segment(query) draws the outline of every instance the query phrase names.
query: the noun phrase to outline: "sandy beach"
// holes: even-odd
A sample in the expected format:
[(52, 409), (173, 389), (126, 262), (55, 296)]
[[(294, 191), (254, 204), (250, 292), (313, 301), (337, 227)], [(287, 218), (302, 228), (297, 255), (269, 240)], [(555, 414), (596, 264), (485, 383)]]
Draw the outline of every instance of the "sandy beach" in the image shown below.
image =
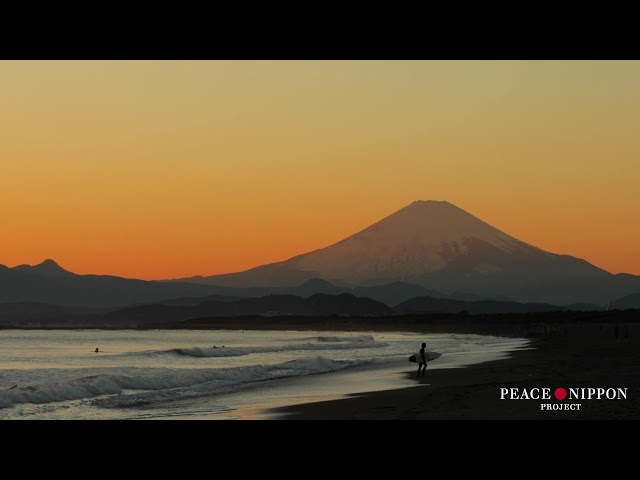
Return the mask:
[[(626, 323), (617, 325), (611, 322), (599, 323), (566, 323), (532, 336), (530, 348), (514, 351), (510, 358), (453, 369), (429, 369), (424, 377), (416, 378), (415, 371), (409, 369), (403, 374), (420, 384), (420, 388), (410, 388), (353, 395), (347, 398), (282, 407), (270, 410), (277, 419), (296, 420), (635, 420), (640, 419), (640, 326), (633, 316), (626, 315)], [(555, 397), (557, 388), (564, 389), (568, 397), (561, 400)], [(509, 399), (513, 391), (518, 399)], [(502, 400), (503, 389), (509, 389)]]

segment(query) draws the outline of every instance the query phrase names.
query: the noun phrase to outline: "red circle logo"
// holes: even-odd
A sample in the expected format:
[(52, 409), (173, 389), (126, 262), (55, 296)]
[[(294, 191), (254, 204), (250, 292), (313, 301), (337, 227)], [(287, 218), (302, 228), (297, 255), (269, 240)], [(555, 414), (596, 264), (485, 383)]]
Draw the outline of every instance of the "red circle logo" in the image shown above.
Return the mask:
[(554, 395), (557, 400), (563, 400), (566, 398), (567, 394), (566, 390), (563, 388), (559, 387), (554, 391)]

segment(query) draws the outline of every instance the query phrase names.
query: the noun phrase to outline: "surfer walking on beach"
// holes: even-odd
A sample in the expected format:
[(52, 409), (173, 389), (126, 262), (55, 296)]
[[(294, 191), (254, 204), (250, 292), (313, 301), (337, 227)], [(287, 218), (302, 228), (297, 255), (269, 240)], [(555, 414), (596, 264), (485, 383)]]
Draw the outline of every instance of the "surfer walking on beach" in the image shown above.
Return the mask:
[[(420, 350), (420, 358), (417, 359), (419, 363), (417, 374), (416, 376), (424, 376), (426, 371), (427, 365), (428, 355), (426, 349), (426, 343), (422, 342), (422, 347)], [(421, 371), (421, 367), (422, 369), (422, 374)]]

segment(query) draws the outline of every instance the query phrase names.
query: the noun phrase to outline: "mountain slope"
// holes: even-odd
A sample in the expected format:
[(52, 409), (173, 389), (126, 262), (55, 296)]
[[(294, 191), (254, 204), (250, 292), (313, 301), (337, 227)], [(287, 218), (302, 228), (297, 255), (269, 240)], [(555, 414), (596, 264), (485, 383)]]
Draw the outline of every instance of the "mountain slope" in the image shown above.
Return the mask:
[(612, 304), (613, 307), (619, 309), (636, 309), (640, 308), (640, 292), (632, 294), (616, 299)]
[(25, 264), (14, 267), (12, 270), (26, 273), (40, 276), (55, 277), (68, 277), (76, 275), (60, 267), (54, 260), (48, 259), (40, 264), (33, 266), (27, 265)]
[(594, 311), (603, 310), (602, 307), (595, 305), (577, 305), (570, 307), (565, 307), (544, 303), (527, 303), (496, 301), (488, 300), (464, 301), (450, 299), (427, 297), (416, 297), (396, 305), (394, 309), (397, 313), (404, 314), (452, 313), (468, 312), (470, 314), (492, 314), (515, 313), (565, 311)]
[(107, 313), (100, 321), (106, 322), (111, 325), (121, 324), (142, 325), (149, 323), (156, 323), (180, 321), (195, 318), (211, 317), (262, 316), (294, 315), (299, 316), (328, 316), (335, 315), (374, 316), (378, 317), (392, 315), (395, 310), (384, 304), (367, 298), (357, 297), (346, 293), (338, 295), (316, 294), (306, 299), (295, 295), (270, 295), (262, 297), (223, 301), (215, 300), (205, 301), (193, 306), (183, 306), (160, 304), (142, 305), (118, 310)]
[(181, 280), (214, 285), (234, 287), (290, 287), (317, 277), (338, 285), (348, 285), (353, 287), (372, 286), (397, 282), (413, 283), (425, 288), (449, 294), (459, 291), (484, 297), (504, 296), (520, 302), (542, 302), (565, 304), (582, 302), (602, 304), (614, 297), (637, 291), (640, 286), (640, 277), (629, 275), (615, 276), (579, 258), (547, 252), (504, 233), (452, 204), (442, 201), (417, 201), (359, 232), (333, 245), (291, 258), (285, 261), (261, 266), (242, 272)]
[(205, 296), (214, 292), (210, 286), (181, 282), (165, 282), (130, 279), (112, 276), (88, 275), (78, 275), (60, 268), (53, 260), (48, 260), (39, 265), (33, 266), (23, 265), (12, 268), (0, 265), (0, 302), (34, 302), (72, 306), (80, 306), (96, 308), (106, 308), (159, 301), (164, 299), (185, 296)]

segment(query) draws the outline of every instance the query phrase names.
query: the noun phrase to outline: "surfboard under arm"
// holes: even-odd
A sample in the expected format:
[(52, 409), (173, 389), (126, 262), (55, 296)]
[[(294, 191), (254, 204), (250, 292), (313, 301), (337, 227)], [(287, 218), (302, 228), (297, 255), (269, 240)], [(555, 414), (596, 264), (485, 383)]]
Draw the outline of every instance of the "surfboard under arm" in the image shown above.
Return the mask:
[[(427, 358), (427, 361), (431, 361), (436, 359), (442, 355), (441, 353), (437, 352), (430, 351), (426, 351), (425, 353)], [(412, 362), (417, 363), (421, 363), (421, 356), (420, 352), (419, 352), (409, 357), (409, 361)]]

